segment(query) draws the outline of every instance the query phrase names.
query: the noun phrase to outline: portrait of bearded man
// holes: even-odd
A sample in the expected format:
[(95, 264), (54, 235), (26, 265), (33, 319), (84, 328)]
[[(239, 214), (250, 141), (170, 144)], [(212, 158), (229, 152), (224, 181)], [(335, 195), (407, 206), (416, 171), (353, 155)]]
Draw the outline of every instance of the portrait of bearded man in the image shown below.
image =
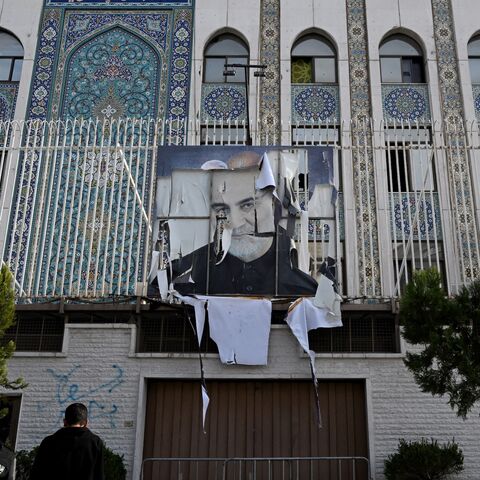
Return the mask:
[(175, 289), (181, 293), (213, 294), (272, 295), (292, 296), (299, 295), (315, 295), (318, 283), (311, 277), (298, 269), (294, 263), (293, 245), (285, 230), (278, 224), (281, 214), (281, 208), (278, 200), (274, 195), (274, 186), (258, 188), (257, 181), (259, 173), (259, 156), (253, 152), (244, 152), (231, 158), (224, 170), (218, 170), (218, 161), (214, 165), (216, 170), (212, 171), (210, 206), (210, 223), (214, 235), (212, 242), (172, 262), (172, 278)]

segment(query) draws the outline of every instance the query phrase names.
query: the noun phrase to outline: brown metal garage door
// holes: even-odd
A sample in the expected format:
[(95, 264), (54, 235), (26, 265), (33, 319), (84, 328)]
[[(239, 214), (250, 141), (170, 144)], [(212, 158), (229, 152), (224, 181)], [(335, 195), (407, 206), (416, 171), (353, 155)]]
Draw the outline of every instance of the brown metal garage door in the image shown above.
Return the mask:
[[(317, 426), (315, 404), (311, 381), (211, 381), (207, 383), (211, 401), (206, 423), (206, 434), (202, 433), (200, 388), (199, 382), (179, 381), (151, 381), (148, 386), (144, 451), (144, 458), (155, 457), (169, 458), (173, 457), (220, 458), (243, 457), (333, 457), (368, 456), (364, 382), (320, 382), (319, 387), (323, 426), (320, 430)], [(226, 477), (251, 479), (270, 478), (343, 479), (367, 479), (367, 465), (357, 463), (354, 477), (351, 463), (323, 462), (277, 463), (269, 466), (259, 463), (254, 467), (246, 465), (230, 465)], [(144, 479), (197, 478), (222, 478), (217, 471), (222, 467), (203, 464), (183, 468), (179, 475), (179, 462), (175, 465), (158, 462), (146, 463)]]

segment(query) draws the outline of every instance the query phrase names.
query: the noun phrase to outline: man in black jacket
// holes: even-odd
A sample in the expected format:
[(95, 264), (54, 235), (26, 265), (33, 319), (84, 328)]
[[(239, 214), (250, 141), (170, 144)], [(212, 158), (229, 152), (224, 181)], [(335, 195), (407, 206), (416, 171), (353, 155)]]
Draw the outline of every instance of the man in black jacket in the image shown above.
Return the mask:
[(65, 409), (64, 427), (42, 441), (36, 455), (32, 470), (29, 480), (104, 480), (103, 453), (103, 443), (101, 439), (87, 428), (88, 418), (87, 408), (82, 403), (73, 403)]

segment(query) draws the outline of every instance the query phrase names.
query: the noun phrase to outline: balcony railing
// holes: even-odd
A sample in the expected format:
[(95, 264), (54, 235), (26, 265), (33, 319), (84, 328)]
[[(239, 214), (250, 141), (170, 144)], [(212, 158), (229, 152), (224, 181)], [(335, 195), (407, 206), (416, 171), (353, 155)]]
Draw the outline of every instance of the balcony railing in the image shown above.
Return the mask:
[(431, 113), (428, 89), (428, 84), (382, 84), (382, 100), (383, 112), (385, 121), (392, 122), (394, 121), (398, 122), (413, 123), (418, 122), (423, 123), (427, 123), (431, 122)]

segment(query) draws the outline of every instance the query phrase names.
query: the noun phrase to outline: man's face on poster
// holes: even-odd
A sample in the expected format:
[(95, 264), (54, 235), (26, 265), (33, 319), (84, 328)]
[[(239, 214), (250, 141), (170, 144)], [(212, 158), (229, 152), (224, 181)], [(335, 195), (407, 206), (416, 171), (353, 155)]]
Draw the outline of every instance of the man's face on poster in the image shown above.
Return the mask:
[(232, 236), (229, 253), (246, 262), (253, 261), (266, 253), (272, 244), (275, 230), (273, 208), (273, 197), (271, 189), (256, 190), (255, 185), (255, 170), (237, 170), (235, 171), (216, 171), (213, 178), (211, 204), (213, 221), (217, 224), (219, 218), (223, 223), (223, 228), (231, 230)]

